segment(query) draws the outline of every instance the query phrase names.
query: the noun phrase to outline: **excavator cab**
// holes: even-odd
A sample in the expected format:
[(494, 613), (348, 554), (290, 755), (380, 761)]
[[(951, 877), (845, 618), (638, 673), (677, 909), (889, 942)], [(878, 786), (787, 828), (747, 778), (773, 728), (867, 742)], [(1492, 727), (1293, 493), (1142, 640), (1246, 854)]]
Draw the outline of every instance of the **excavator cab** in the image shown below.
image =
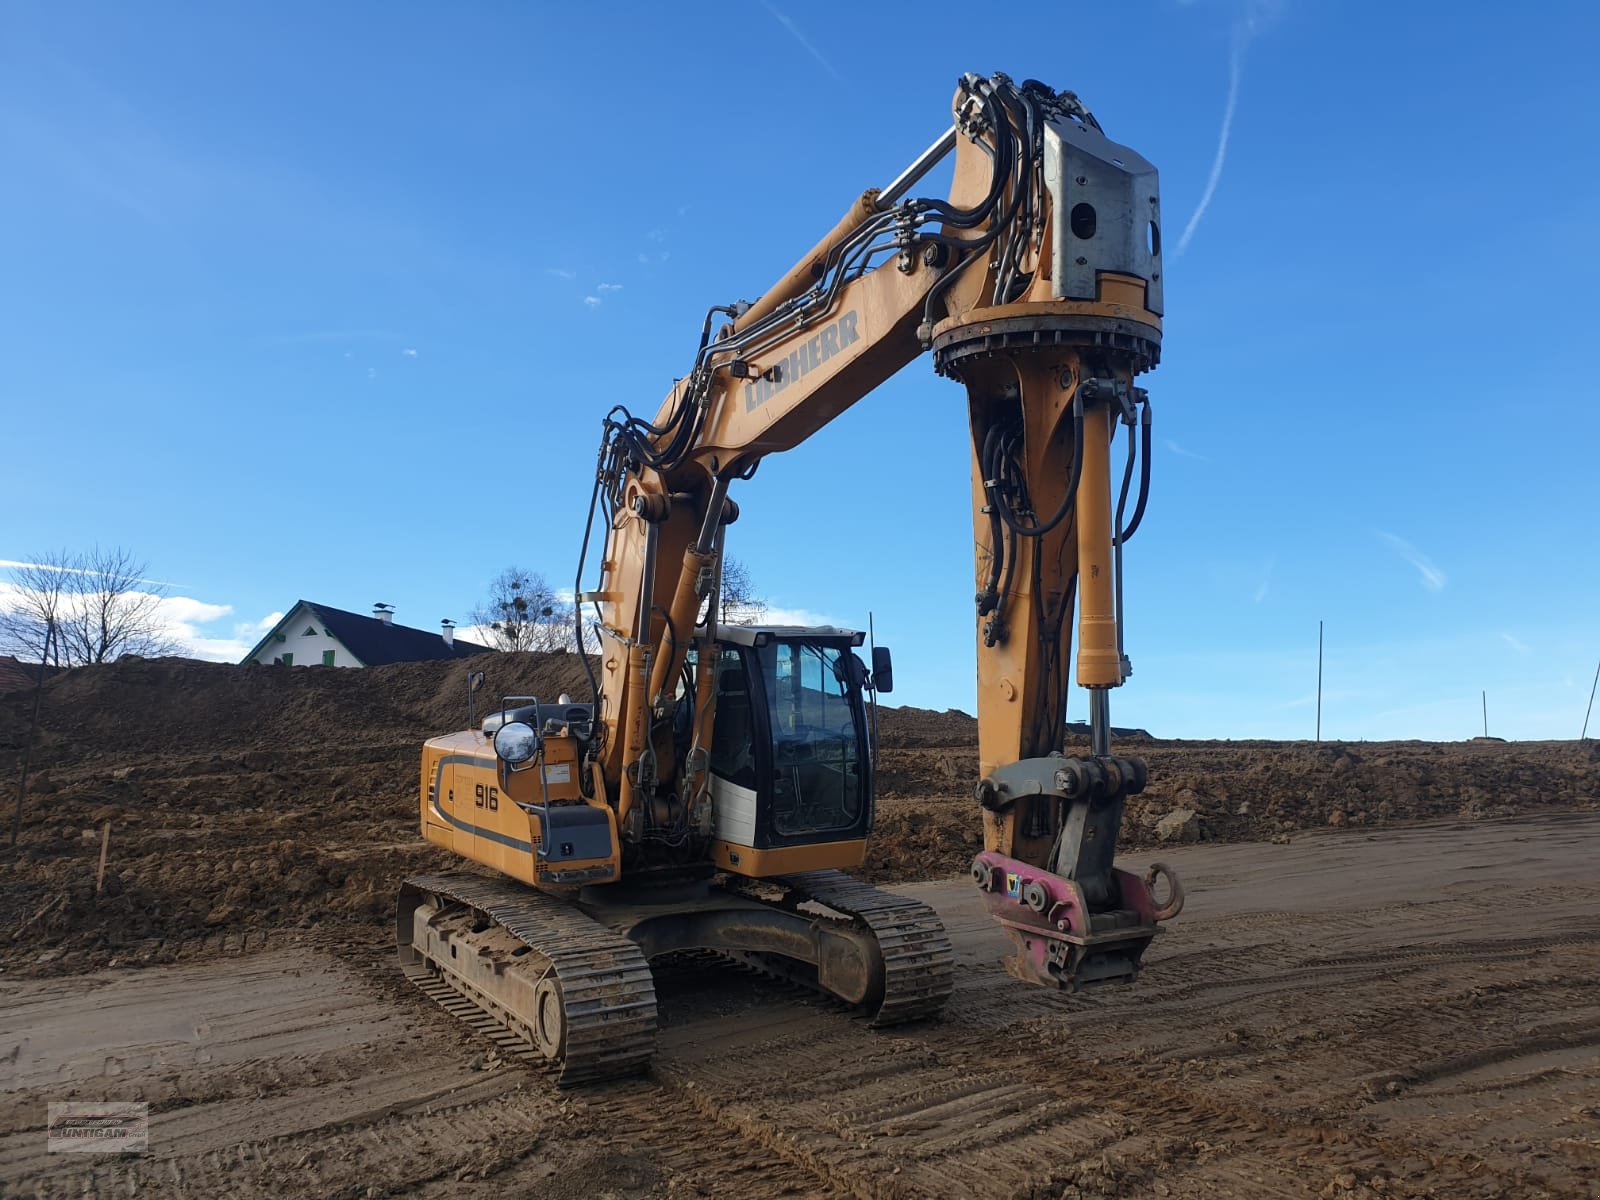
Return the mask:
[(861, 632), (824, 627), (725, 627), (719, 630), (715, 721), (710, 760), (717, 861), (736, 874), (763, 876), (797, 870), (859, 865), (873, 818), (872, 746), (866, 701), (871, 676), (855, 650), (865, 638)]

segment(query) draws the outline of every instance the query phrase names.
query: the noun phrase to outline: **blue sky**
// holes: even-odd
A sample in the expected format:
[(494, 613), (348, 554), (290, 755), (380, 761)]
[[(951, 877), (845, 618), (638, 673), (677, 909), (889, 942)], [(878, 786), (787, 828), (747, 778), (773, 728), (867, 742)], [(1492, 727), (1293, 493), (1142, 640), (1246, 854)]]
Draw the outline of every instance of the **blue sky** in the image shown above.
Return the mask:
[[(759, 295), (866, 187), (886, 182), (945, 126), (956, 76), (999, 69), (1078, 91), (1110, 133), (1160, 166), (1168, 225), (1165, 362), (1151, 377), (1157, 448), (1150, 515), (1127, 553), (1130, 683), (1113, 697), (1113, 718), (1171, 736), (1311, 736), (1318, 619), (1328, 622), (1324, 735), (1349, 738), (1472, 736), (1486, 688), (1491, 732), (1512, 737), (1576, 737), (1600, 646), (1594, 542), (1600, 414), (1589, 380), (1600, 203), (1592, 50), (1600, 24), (1591, 7), (1201, 0), (1089, 5), (631, 4), (61, 5), (12, 1), (0, 9), (0, 392), (8, 454), (0, 483), (0, 560), (97, 542), (132, 547), (182, 600), (169, 610), (199, 651), (233, 657), (298, 596), (363, 611), (383, 599), (410, 625), (464, 618), (496, 571), (513, 561), (570, 583), (603, 411), (618, 401), (647, 414), (691, 357), (706, 305)], [(973, 707), (972, 540), (963, 393), (921, 361), (741, 489), (732, 547), (776, 606), (858, 625), (871, 609), (897, 661), (898, 702)], [(1181, 256), (1174, 246), (1216, 177)]]

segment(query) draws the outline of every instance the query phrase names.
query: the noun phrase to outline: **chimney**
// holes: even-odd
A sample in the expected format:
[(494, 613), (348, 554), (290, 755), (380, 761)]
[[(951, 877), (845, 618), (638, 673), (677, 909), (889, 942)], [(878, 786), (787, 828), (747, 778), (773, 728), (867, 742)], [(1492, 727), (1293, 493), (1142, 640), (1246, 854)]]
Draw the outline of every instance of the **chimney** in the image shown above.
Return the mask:
[(453, 640), (456, 623), (447, 618), (441, 621), (441, 636), (447, 647), (453, 647)]
[(393, 606), (380, 602), (373, 605), (373, 616), (386, 625), (391, 625), (394, 611)]

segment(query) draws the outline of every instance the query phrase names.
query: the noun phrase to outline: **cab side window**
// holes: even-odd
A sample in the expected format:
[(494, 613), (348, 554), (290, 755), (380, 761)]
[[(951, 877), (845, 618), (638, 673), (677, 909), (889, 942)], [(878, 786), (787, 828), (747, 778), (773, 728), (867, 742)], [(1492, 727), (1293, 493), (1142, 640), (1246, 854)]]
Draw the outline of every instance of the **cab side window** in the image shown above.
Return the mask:
[(742, 787), (755, 790), (758, 782), (754, 752), (754, 713), (743, 649), (723, 649), (718, 666), (716, 708), (710, 766), (715, 774)]

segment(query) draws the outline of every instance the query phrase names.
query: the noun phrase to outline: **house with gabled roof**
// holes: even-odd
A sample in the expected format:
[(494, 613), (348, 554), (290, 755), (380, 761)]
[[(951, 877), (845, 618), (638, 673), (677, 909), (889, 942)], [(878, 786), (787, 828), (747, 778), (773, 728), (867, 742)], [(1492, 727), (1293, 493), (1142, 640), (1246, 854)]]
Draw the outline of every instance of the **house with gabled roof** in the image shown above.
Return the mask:
[(371, 617), (301, 599), (285, 615), (241, 661), (241, 666), (253, 662), (265, 665), (304, 666), (372, 667), (399, 662), (457, 659), (488, 652), (491, 648), (454, 638), (454, 621), (443, 620), (438, 634), (394, 623), (393, 605), (375, 604)]

